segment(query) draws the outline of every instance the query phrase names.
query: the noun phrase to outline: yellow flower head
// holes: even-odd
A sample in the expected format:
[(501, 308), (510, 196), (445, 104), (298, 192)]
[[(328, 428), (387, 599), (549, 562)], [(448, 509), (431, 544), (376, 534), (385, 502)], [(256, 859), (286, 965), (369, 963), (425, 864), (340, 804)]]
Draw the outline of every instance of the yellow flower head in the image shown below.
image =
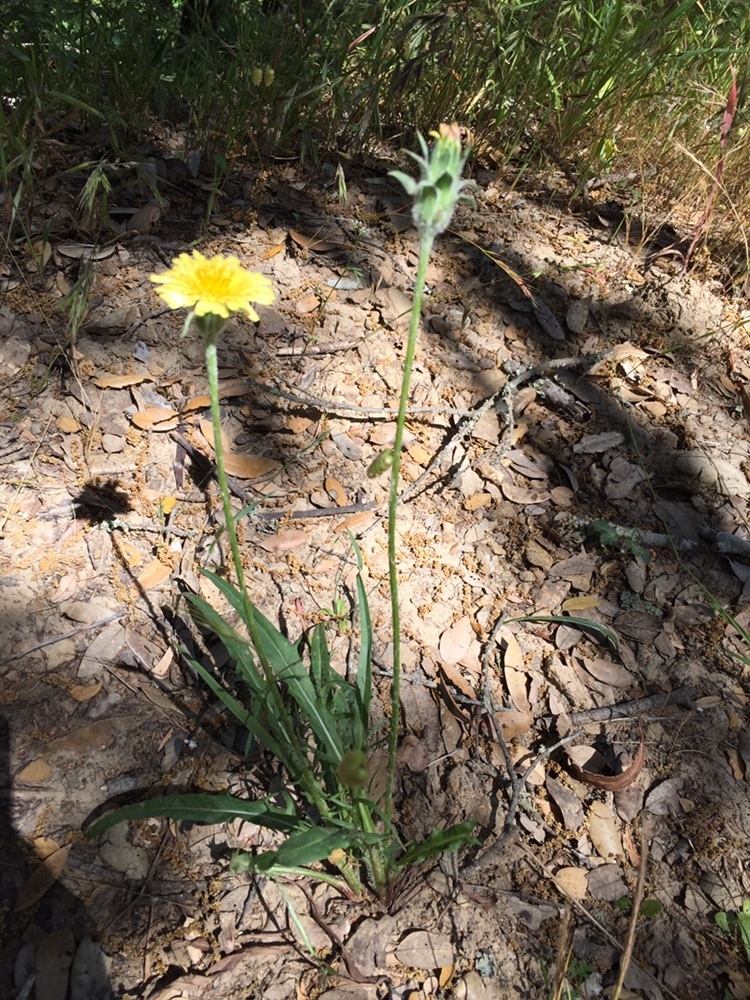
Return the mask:
[(192, 309), (197, 317), (213, 314), (226, 319), (233, 313), (244, 312), (256, 323), (260, 319), (251, 302), (269, 305), (274, 301), (275, 296), (270, 279), (261, 274), (245, 270), (235, 256), (217, 256), (209, 259), (196, 250), (191, 254), (181, 254), (167, 271), (149, 276), (151, 281), (160, 286), (158, 293), (170, 309), (187, 308)]

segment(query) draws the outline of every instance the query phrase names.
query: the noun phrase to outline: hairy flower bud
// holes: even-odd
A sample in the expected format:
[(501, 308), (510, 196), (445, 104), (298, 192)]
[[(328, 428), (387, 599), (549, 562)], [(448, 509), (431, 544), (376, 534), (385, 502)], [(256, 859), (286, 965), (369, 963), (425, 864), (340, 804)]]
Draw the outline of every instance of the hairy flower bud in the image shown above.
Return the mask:
[(435, 140), (431, 150), (421, 134), (417, 134), (423, 155), (407, 151), (417, 162), (421, 175), (418, 181), (400, 171), (391, 171), (391, 175), (399, 181), (413, 200), (412, 213), (414, 222), (421, 235), (433, 238), (444, 231), (449, 224), (456, 207), (460, 203), (473, 204), (472, 198), (466, 191), (474, 186), (472, 181), (460, 179), (469, 151), (462, 151), (460, 129), (456, 123), (449, 125), (442, 123), (437, 132), (429, 133)]

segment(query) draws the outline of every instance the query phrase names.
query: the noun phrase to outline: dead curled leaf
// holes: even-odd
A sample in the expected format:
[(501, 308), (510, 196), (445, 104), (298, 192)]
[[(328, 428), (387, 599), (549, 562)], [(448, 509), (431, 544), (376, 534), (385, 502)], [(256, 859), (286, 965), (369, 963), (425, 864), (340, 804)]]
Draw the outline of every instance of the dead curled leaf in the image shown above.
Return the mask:
[(620, 791), (630, 786), (635, 780), (642, 769), (645, 762), (645, 743), (643, 734), (641, 734), (639, 747), (633, 762), (621, 774), (612, 776), (604, 775), (586, 770), (571, 761), (570, 766), (571, 771), (575, 778), (592, 787), (609, 791)]

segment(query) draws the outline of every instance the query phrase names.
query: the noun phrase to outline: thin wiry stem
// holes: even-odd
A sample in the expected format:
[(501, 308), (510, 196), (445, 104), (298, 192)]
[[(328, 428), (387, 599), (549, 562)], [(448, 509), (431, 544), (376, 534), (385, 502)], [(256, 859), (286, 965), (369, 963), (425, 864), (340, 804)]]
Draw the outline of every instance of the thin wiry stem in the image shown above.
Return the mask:
[(424, 234), (420, 244), (420, 252), (415, 284), (414, 300), (404, 362), (401, 392), (393, 451), (389, 499), (388, 522), (388, 549), (389, 575), (392, 621), (393, 663), (393, 677), (391, 693), (391, 719), (384, 813), (388, 824), (392, 822), (393, 790), (400, 715), (400, 682), (401, 670), (400, 617), (396, 544), (396, 524), (400, 463), (409, 398), (410, 383), (418, 333), (421, 321), (421, 308), (427, 268), (432, 249), (434, 237)]

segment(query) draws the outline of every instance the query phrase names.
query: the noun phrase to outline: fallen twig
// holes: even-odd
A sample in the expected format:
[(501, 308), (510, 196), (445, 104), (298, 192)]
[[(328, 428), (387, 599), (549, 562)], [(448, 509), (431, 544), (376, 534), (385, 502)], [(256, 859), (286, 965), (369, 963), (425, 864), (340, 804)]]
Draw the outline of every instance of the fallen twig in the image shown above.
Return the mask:
[(629, 966), (631, 962), (640, 910), (644, 894), (648, 860), (648, 840), (643, 828), (641, 834), (641, 854), (635, 894), (632, 903), (632, 909), (625, 946), (621, 956), (619, 974), (612, 995), (612, 1000), (619, 1000)]
[[(671, 692), (658, 694), (610, 706), (604, 706), (588, 710), (572, 713), (565, 718), (573, 727), (580, 727), (592, 723), (597, 723), (635, 717), (641, 713), (655, 711), (672, 704), (691, 710), (695, 708), (693, 687), (687, 685)], [(557, 716), (544, 716), (540, 721), (548, 725), (554, 724), (557, 720)]]
[(504, 417), (506, 425), (500, 436), (500, 442), (485, 459), (497, 464), (501, 461), (508, 443), (511, 439), (514, 426), (513, 400), (519, 389), (526, 383), (542, 377), (550, 372), (564, 368), (591, 370), (612, 354), (611, 349), (596, 354), (548, 360), (519, 372), (500, 388), (485, 399), (478, 407), (467, 414), (463, 423), (458, 425), (446, 438), (424, 471), (401, 493), (400, 502), (404, 501), (418, 490), (441, 462), (448, 448), (453, 448), (472, 433), (479, 420), (493, 408)]
[(315, 356), (342, 352), (357, 348), (363, 343), (365, 338), (361, 338), (357, 340), (341, 343), (307, 344), (301, 347), (284, 347), (277, 349), (276, 353), (277, 357), (294, 357)]
[(127, 615), (129, 612), (124, 609), (109, 616), (86, 625), (81, 626), (71, 631), (43, 641), (13, 654), (0, 661), (0, 668), (8, 663), (31, 654), (41, 649), (65, 640), (73, 638), (80, 634), (108, 624)]
[[(366, 407), (316, 396), (296, 387), (284, 389), (258, 381), (246, 375), (245, 380), (251, 387), (269, 395), (283, 399), (302, 407), (313, 408), (327, 414), (333, 414), (344, 412), (356, 414), (363, 418), (384, 416), (391, 417), (398, 415), (398, 409), (390, 407)], [(465, 417), (474, 412), (442, 406), (410, 407), (408, 416), (437, 414), (444, 416), (454, 416)]]
[[(609, 932), (605, 926), (590, 913), (579, 901), (574, 898), (562, 884), (533, 853), (530, 849), (523, 844), (519, 845), (529, 863), (546, 878), (552, 882), (569, 904), (603, 935), (606, 940), (615, 948), (624, 952), (623, 947), (616, 937)], [(662, 981), (658, 979), (646, 969), (632, 962), (638, 969), (640, 974), (646, 977), (673, 1000), (683, 1000), (675, 993)]]
[(516, 773), (512, 759), (500, 726), (497, 721), (493, 720), (497, 738), (502, 750), (511, 785), (512, 794), (502, 831), (493, 845), (473, 862), (462, 869), (462, 875), (471, 875), (497, 860), (504, 849), (514, 830), (515, 819), (526, 784), (531, 774), (540, 763), (556, 750), (581, 735), (580, 731), (570, 734), (537, 754), (519, 777)]

